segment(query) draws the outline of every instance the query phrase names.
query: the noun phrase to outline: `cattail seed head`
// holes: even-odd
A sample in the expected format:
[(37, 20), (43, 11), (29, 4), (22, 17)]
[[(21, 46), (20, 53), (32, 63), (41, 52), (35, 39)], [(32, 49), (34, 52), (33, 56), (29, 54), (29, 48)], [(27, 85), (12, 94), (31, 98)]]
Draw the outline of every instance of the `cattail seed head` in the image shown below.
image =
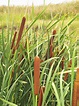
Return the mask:
[(26, 19), (27, 18), (23, 17), (22, 20), (20, 28), (18, 35), (18, 38), (16, 44), (17, 49), (18, 48), (20, 40), (21, 40), (22, 35), (25, 23)]
[(34, 60), (34, 94), (37, 95), (39, 94), (40, 84), (40, 59), (37, 55)]
[(43, 95), (45, 90), (45, 86), (42, 86), (40, 89), (39, 99), (38, 102), (38, 106), (42, 106)]
[(52, 35), (55, 35), (56, 34), (56, 30), (53, 30)]
[(16, 39), (17, 31), (15, 31), (14, 35), (11, 46), (11, 50), (14, 46), (15, 40)]

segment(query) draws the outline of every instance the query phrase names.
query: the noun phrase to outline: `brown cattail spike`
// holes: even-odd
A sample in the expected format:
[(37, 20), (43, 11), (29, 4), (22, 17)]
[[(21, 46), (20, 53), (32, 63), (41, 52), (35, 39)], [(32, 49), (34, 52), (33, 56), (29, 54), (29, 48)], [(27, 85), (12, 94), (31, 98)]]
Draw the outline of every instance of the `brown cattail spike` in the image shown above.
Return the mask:
[[(51, 58), (52, 56), (54, 56), (54, 53), (52, 51), (53, 50), (53, 41), (54, 41), (54, 38), (55, 36), (53, 36), (50, 38), (49, 47), (50, 50), (47, 49), (47, 51), (46, 51), (45, 60), (47, 60), (48, 57), (48, 54), (49, 54), (49, 56)], [(48, 51), (50, 51), (48, 52)], [(49, 53), (50, 52), (50, 53)]]
[(52, 45), (50, 45), (50, 59), (53, 55), (52, 50), (53, 49)]
[[(23, 17), (20, 28), (18, 35), (18, 36), (16, 44), (13, 48), (12, 55), (14, 54), (16, 50), (17, 48), (18, 50), (19, 42), (20, 42), (23, 31), (26, 19), (27, 18)], [(14, 56), (12, 56), (12, 57), (13, 57)]]
[(50, 45), (53, 43), (55, 35), (54, 37), (53, 35), (50, 39)]
[(14, 46), (12, 52), (12, 58), (14, 54), (16, 49), (16, 46)]
[(34, 94), (37, 95), (39, 94), (40, 84), (40, 59), (37, 55), (34, 60)]
[(64, 69), (64, 64), (65, 58), (63, 56), (61, 63), (61, 68)]
[(55, 35), (56, 34), (56, 30), (53, 30), (53, 33), (51, 34)]
[(17, 31), (15, 31), (14, 36), (12, 41), (11, 50), (14, 46), (14, 44), (16, 37)]
[[(68, 79), (68, 75), (70, 74), (66, 73), (64, 77), (64, 81), (66, 81)], [(68, 66), (69, 69), (72, 65), (72, 60), (70, 60)]]
[(77, 68), (76, 79), (76, 81), (79, 81), (79, 68)]
[(22, 35), (25, 23), (26, 19), (27, 18), (23, 17), (22, 20), (20, 28), (18, 35), (18, 38), (16, 44), (16, 48), (18, 48), (20, 40), (21, 40)]
[(77, 106), (77, 95), (78, 83), (76, 82), (74, 82), (74, 86), (73, 95), (72, 102), (72, 106)]
[(45, 90), (45, 87), (43, 85), (40, 89), (40, 93), (38, 102), (38, 106), (42, 106), (43, 94)]
[(44, 60), (40, 60), (40, 63), (44, 62)]
[(79, 68), (77, 68), (76, 79), (74, 82), (73, 97), (72, 100), (72, 106), (77, 106), (77, 102), (79, 101)]
[(52, 35), (53, 35), (50, 39), (50, 45), (53, 43), (55, 35), (56, 35), (56, 30), (53, 30)]

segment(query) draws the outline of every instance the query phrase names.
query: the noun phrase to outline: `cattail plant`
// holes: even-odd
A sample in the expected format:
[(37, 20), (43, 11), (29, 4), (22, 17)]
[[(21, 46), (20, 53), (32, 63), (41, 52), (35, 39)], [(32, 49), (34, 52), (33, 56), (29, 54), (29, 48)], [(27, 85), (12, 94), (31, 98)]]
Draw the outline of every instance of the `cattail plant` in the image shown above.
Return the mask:
[(41, 86), (40, 91), (38, 103), (38, 106), (42, 106), (43, 95), (45, 90), (45, 86)]
[(51, 44), (50, 46), (50, 58), (53, 57), (54, 54), (53, 54), (52, 50), (53, 46)]
[[(64, 77), (64, 81), (66, 81), (68, 79), (68, 75), (70, 74), (66, 73)], [(72, 60), (70, 60), (68, 66), (68, 68), (70, 68), (72, 64)]]
[(12, 41), (11, 48), (11, 50), (14, 46), (15, 40), (16, 39), (17, 31), (15, 31)]
[(56, 35), (56, 30), (53, 30), (52, 35)]
[(27, 18), (23, 17), (22, 20), (20, 28), (18, 35), (18, 38), (16, 44), (16, 48), (18, 48), (20, 40), (21, 40), (22, 35), (25, 23), (26, 19)]
[[(12, 56), (13, 58), (13, 53), (14, 55), (16, 48), (17, 50), (21, 39), (24, 27), (26, 19), (27, 18), (23, 17), (22, 20), (20, 28), (18, 35), (17, 41), (15, 47), (14, 45), (17, 33), (16, 30), (12, 41), (11, 47), (12, 51)], [(11, 79), (10, 77), (11, 81), (11, 83), (14, 75), (14, 70), (12, 70)], [(23, 55), (20, 61), (24, 58)], [(20, 67), (21, 66), (17, 67), (20, 68)]]
[[(54, 38), (56, 33), (56, 30), (53, 30), (53, 32), (52, 32), (52, 37), (50, 38), (50, 42), (49, 42), (49, 48), (47, 49), (47, 52), (46, 51), (45, 60), (47, 60), (48, 57), (48, 53), (49, 53), (49, 56), (50, 58), (54, 56), (53, 48), (55, 47), (53, 45)], [(50, 49), (48, 50), (48, 49)], [(48, 52), (49, 51), (49, 52)]]
[(17, 41), (16, 44), (13, 49), (12, 54), (14, 54), (16, 49), (18, 49), (19, 45), (22, 35), (25, 23), (26, 19), (27, 18), (23, 17), (22, 20), (20, 28), (18, 35)]
[(79, 100), (79, 68), (77, 68), (76, 78), (74, 82), (73, 97), (72, 100), (72, 106), (77, 106), (77, 104)]
[[(53, 43), (56, 32), (56, 30), (53, 30), (52, 36), (53, 35), (50, 40), (50, 51), (49, 49), (50, 53), (49, 54), (50, 58), (54, 57), (54, 50), (53, 52), (54, 47)], [(51, 67), (52, 63), (52, 61), (50, 64)]]
[(40, 84), (40, 59), (37, 55), (34, 60), (34, 94), (37, 95), (39, 94)]
[(63, 56), (61, 63), (61, 68), (64, 69), (64, 62), (65, 58)]
[(52, 36), (53, 35), (50, 40), (50, 58), (54, 56), (54, 52), (52, 51), (54, 47), (53, 48), (53, 44), (54, 38), (56, 34), (56, 30), (53, 30)]

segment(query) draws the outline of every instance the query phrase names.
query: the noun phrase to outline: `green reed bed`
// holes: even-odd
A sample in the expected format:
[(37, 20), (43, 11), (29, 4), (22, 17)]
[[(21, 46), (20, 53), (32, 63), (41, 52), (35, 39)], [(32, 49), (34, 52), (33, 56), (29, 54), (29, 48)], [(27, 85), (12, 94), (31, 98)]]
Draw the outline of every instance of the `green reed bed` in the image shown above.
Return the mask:
[[(38, 25), (36, 30), (34, 27), (33, 27), (36, 21), (43, 15), (46, 10), (46, 7), (36, 18), (32, 20), (31, 24), (29, 24), (28, 28), (24, 27), (25, 25), (26, 27), (25, 21), (25, 19), (27, 24), (27, 19), (23, 16), (24, 22), (21, 23), (21, 25), (17, 31), (15, 40), (13, 41), (13, 39), (15, 31), (13, 29), (9, 30), (9, 25), (5, 34), (5, 29), (3, 28), (1, 33), (0, 34), (0, 106), (37, 106), (40, 99), (40, 90), (39, 88), (39, 93), (37, 94), (34, 93), (35, 88), (34, 87), (34, 59), (37, 55), (40, 59), (40, 74), (39, 78), (40, 82), (39, 85), (42, 90), (43, 88), (41, 106), (71, 106), (72, 104), (72, 100), (73, 84), (75, 76), (75, 70), (77, 66), (77, 39), (75, 41), (75, 31), (72, 31), (72, 33), (68, 32), (70, 26), (72, 22), (73, 23), (75, 19), (79, 17), (79, 15), (77, 15), (73, 18), (66, 23), (68, 24), (64, 24), (64, 19), (65, 17), (63, 16), (59, 18), (53, 23), (51, 22), (53, 21), (55, 17), (44, 27), (43, 28), (44, 22), (42, 25)], [(67, 73), (69, 75), (65, 81), (64, 78)], [(70, 35), (74, 36), (74, 41), (73, 43), (71, 39), (72, 37)], [(70, 67), (68, 65), (71, 59), (72, 63)], [(60, 27), (58, 24), (61, 20), (62, 24)], [(59, 26), (58, 30), (53, 29), (57, 26), (58, 28)], [(14, 42), (12, 47), (11, 48), (12, 42), (12, 41)], [(51, 40), (53, 36), (54, 36), (53, 40)], [(55, 33), (52, 31), (56, 31)]]

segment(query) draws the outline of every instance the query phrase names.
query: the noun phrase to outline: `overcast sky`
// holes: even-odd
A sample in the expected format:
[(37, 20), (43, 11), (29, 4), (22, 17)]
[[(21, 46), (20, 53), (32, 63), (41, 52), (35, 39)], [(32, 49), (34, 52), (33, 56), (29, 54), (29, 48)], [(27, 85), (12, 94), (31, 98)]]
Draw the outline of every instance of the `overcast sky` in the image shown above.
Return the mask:
[[(33, 3), (35, 5), (42, 5), (44, 2), (44, 0), (10, 0), (10, 5), (31, 5)], [(75, 0), (45, 0), (46, 5), (47, 4), (51, 3), (56, 4), (64, 2), (77, 1)], [(8, 5), (8, 0), (0, 0), (0, 5)]]

